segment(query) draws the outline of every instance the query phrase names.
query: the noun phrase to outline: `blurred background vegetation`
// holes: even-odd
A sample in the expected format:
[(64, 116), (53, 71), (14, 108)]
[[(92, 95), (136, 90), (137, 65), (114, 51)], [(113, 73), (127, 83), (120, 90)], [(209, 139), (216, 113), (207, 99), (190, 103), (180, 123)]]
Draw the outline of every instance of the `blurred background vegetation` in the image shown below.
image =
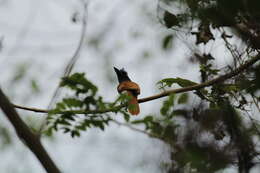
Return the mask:
[[(46, 121), (46, 114), (41, 114), (19, 110), (20, 114), (36, 133), (43, 133), (42, 140), (59, 167), (66, 172), (151, 172), (208, 172), (259, 172), (259, 101), (260, 67), (259, 62), (234, 77), (207, 88), (187, 93), (175, 94), (163, 99), (159, 99), (141, 104), (141, 114), (136, 117), (129, 116), (123, 108), (108, 113), (82, 116), (74, 113), (57, 116), (57, 112), (68, 110), (108, 109), (117, 104), (117, 81), (113, 66), (126, 68), (131, 79), (139, 84), (141, 88), (140, 98), (150, 96), (171, 88), (184, 87), (211, 80), (221, 75), (229, 73), (254, 57), (259, 56), (260, 40), (259, 30), (260, 4), (257, 0), (190, 0), (128, 1), (116, 0), (112, 2), (94, 1), (63, 1), (1, 0), (0, 5), (1, 20), (0, 41), (0, 58), (1, 86), (14, 104), (39, 108), (54, 109)], [(39, 164), (17, 139), (5, 118), (1, 115), (0, 134), (1, 151), (5, 161), (0, 165), (5, 172), (44, 172)], [(86, 88), (82, 92), (83, 96), (78, 94), (79, 89), (72, 86), (76, 83)], [(62, 132), (70, 132), (71, 136), (79, 138), (72, 138)], [(63, 80), (62, 87), (58, 87), (62, 76)], [(67, 81), (75, 80), (73, 84)]]

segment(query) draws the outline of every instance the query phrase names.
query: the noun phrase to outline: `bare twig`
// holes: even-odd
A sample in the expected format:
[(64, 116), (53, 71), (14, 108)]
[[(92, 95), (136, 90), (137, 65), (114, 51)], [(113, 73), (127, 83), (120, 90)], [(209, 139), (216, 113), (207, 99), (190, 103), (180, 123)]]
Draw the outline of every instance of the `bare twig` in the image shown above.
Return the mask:
[(29, 107), (22, 106), (14, 104), (13, 103), (13, 107), (20, 109), (25, 110), (31, 111), (39, 113), (47, 113), (50, 112), (46, 109), (41, 109)]
[(60, 171), (51, 158), (41, 143), (39, 137), (33, 133), (31, 131), (28, 127), (22, 120), (16, 111), (11, 103), (10, 103), (8, 99), (2, 91), (0, 88), (0, 106), (4, 113), (15, 129), (16, 132), (19, 137), (28, 147), (35, 155), (41, 163), (47, 172), (55, 173), (59, 173)]
[[(69, 76), (77, 60), (79, 59), (81, 50), (84, 44), (83, 44), (85, 39), (87, 23), (87, 18), (88, 10), (87, 12), (88, 7), (88, 3), (82, 0), (82, 5), (83, 3), (84, 9), (82, 19), (82, 27), (81, 31), (80, 38), (78, 45), (73, 55), (70, 60), (66, 66), (62, 77), (66, 77)], [(48, 109), (51, 109), (53, 104), (55, 103), (56, 99), (60, 94), (61, 90), (60, 86), (58, 85), (54, 93), (48, 106)], [(46, 119), (45, 119), (39, 129), (39, 134), (40, 134), (44, 127), (46, 123)], [(42, 111), (43, 113), (49, 111)]]
[(252, 99), (256, 107), (260, 114), (260, 108), (259, 105), (260, 107), (258, 100), (256, 100), (254, 96), (251, 94)]
[[(82, 114), (100, 114), (110, 112), (115, 112), (119, 110), (121, 108), (127, 106), (125, 105), (121, 105), (117, 106), (113, 108), (101, 110), (88, 110), (90, 111), (82, 110), (72, 110), (58, 112), (61, 114), (65, 113)], [(34, 112), (41, 113), (47, 113), (51, 112), (51, 110), (45, 109), (40, 109), (31, 107), (27, 107), (14, 104), (13, 105), (14, 107), (20, 109)]]
[[(85, 38), (87, 23), (87, 10), (88, 4), (86, 2), (82, 1), (82, 2), (84, 5), (84, 10), (82, 20), (82, 27), (81, 31), (80, 38), (78, 45), (73, 55), (70, 60), (66, 66), (62, 77), (66, 77), (69, 76), (77, 60), (79, 59), (81, 50), (82, 49)], [(58, 96), (60, 91), (60, 86), (58, 86), (55, 91), (48, 107), (49, 109), (55, 101), (55, 100)]]
[[(260, 55), (259, 55), (252, 58), (236, 69), (231, 72), (224, 75), (218, 77), (209, 81), (199, 84), (194, 85), (192, 86), (175, 89), (165, 91), (159, 94), (144, 98), (139, 99), (138, 102), (141, 103), (142, 103), (157, 99), (171, 95), (171, 94), (180, 93), (196, 90), (197, 90), (214, 85), (215, 84), (222, 82), (235, 76), (247, 69), (249, 67), (256, 63), (256, 62), (260, 60)], [(115, 112), (119, 109), (126, 106), (127, 105), (121, 105), (114, 108), (107, 109), (103, 110), (92, 110), (88, 111), (84, 110), (66, 111), (65, 112), (70, 112), (77, 114), (99, 114), (109, 112)], [(30, 108), (22, 106), (16, 105), (14, 105), (14, 107), (25, 110), (37, 112), (46, 113), (50, 112), (52, 110), (47, 110), (35, 108)], [(60, 112), (60, 113), (64, 113), (64, 112)]]

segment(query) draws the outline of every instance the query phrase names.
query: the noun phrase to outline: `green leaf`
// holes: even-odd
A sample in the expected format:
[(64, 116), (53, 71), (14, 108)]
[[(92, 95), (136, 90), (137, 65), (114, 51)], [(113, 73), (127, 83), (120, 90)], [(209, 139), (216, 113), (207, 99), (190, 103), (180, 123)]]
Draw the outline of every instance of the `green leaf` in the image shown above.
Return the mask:
[(177, 139), (176, 138), (176, 133), (175, 135), (174, 131), (177, 126), (171, 125), (167, 125), (164, 129), (164, 131), (163, 136), (171, 140)]
[(123, 113), (124, 119), (126, 122), (129, 122), (130, 118), (130, 116), (127, 112), (123, 111), (119, 111), (122, 113)]
[(75, 127), (77, 129), (82, 131), (86, 131), (87, 127), (84, 123), (84, 122), (79, 125)]
[(151, 115), (145, 117), (145, 118), (137, 120), (132, 121), (131, 124), (144, 124), (146, 129), (150, 129), (150, 126), (154, 123), (153, 118), (153, 116), (149, 116)]
[(149, 128), (152, 132), (152, 133), (156, 134), (161, 135), (164, 129), (164, 128), (161, 124), (157, 122), (153, 122)]
[(105, 128), (105, 127), (103, 123), (102, 122), (99, 126), (99, 127), (103, 132)]
[(63, 130), (63, 133), (67, 133), (71, 131), (70, 128), (66, 127), (62, 127), (61, 129)]
[(66, 126), (70, 126), (72, 124), (67, 121), (68, 120), (63, 119), (59, 121), (59, 124), (66, 125)]
[(126, 103), (130, 101), (132, 97), (124, 93), (120, 94), (120, 95), (118, 99), (118, 101), (123, 102), (121, 103)]
[(240, 87), (234, 84), (223, 84), (221, 87), (221, 89), (227, 92), (233, 92), (231, 91), (236, 92), (240, 91), (241, 88), (238, 88)]
[(72, 138), (77, 137), (81, 136), (80, 135), (80, 132), (77, 130), (72, 130), (71, 132), (71, 136)]
[(152, 122), (153, 120), (153, 116), (149, 115), (151, 116), (147, 116), (144, 118), (144, 122)]
[(141, 124), (145, 122), (143, 119), (138, 119), (140, 120), (135, 120), (130, 123), (132, 124)]
[(36, 81), (37, 80), (32, 79), (31, 82), (31, 87), (33, 91), (33, 92), (38, 93), (40, 90), (38, 85)]
[(170, 28), (175, 26), (179, 26), (179, 20), (176, 15), (173, 14), (167, 11), (165, 11), (163, 21), (164, 19), (164, 22), (167, 28)]
[(165, 37), (164, 38), (162, 43), (162, 47), (165, 51), (166, 50), (172, 47), (173, 37), (173, 35), (171, 34), (169, 35), (168, 35)]
[(17, 65), (15, 69), (14, 75), (11, 81), (12, 83), (17, 82), (24, 78), (25, 77), (27, 72), (29, 68), (29, 64), (25, 63), (23, 63), (18, 65)]
[(207, 73), (207, 75), (217, 75), (220, 70), (218, 69), (214, 69), (212, 68), (212, 64), (200, 64), (200, 71)]
[(65, 86), (68, 87), (76, 92), (76, 95), (82, 94), (86, 94), (88, 93), (92, 95), (90, 96), (94, 96), (98, 90), (97, 87), (88, 80), (85, 78), (85, 74), (83, 73), (75, 73), (71, 75), (72, 76), (62, 78), (62, 80), (60, 84), (60, 86), (65, 87)]
[(48, 129), (44, 131), (44, 134), (47, 136), (52, 136), (53, 130), (53, 128), (48, 128)]
[(63, 103), (61, 102), (56, 104), (56, 109), (59, 110), (65, 110), (66, 109), (66, 105)]
[(102, 130), (104, 130), (104, 125), (102, 121), (98, 120), (93, 120), (90, 122), (94, 125), (93, 126), (100, 128)]
[(75, 98), (64, 98), (63, 101), (63, 103), (65, 103), (67, 107), (82, 107), (83, 106), (83, 102)]
[(162, 106), (160, 110), (161, 114), (163, 115), (167, 115), (168, 114), (170, 109), (174, 106), (174, 101), (175, 95), (173, 94), (169, 96), (167, 100), (164, 101)]
[(187, 93), (183, 93), (183, 95), (182, 93), (178, 99), (178, 104), (183, 104), (187, 103), (188, 99), (188, 95), (189, 96)]
[(172, 112), (173, 115), (182, 116), (186, 117), (188, 114), (187, 110), (183, 109), (177, 109)]
[(166, 86), (170, 87), (174, 84), (177, 84), (182, 87), (186, 87), (195, 85), (198, 84), (194, 82), (189, 80), (180, 78), (179, 77), (177, 78), (167, 78), (160, 80), (162, 81), (157, 82), (157, 84), (161, 84), (163, 88), (164, 87)]
[(52, 119), (53, 118), (53, 115), (60, 113), (60, 110), (56, 109), (51, 109), (53, 110), (48, 111), (48, 115), (52, 115), (52, 116), (48, 116), (48, 119)]

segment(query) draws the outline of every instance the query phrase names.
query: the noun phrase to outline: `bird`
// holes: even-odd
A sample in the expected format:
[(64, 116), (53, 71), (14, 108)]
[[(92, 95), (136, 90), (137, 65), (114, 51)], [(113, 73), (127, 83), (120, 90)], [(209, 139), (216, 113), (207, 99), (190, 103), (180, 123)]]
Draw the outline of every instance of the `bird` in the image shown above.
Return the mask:
[(134, 82), (132, 82), (128, 75), (128, 73), (123, 69), (125, 68), (120, 69), (120, 70), (115, 67), (114, 68), (115, 72), (116, 72), (119, 84), (117, 88), (118, 93), (121, 93), (126, 92), (128, 96), (130, 96), (131, 97), (128, 103), (128, 111), (133, 115), (138, 115), (140, 112), (139, 103), (138, 105), (138, 100), (137, 98), (140, 93), (140, 88), (138, 84)]

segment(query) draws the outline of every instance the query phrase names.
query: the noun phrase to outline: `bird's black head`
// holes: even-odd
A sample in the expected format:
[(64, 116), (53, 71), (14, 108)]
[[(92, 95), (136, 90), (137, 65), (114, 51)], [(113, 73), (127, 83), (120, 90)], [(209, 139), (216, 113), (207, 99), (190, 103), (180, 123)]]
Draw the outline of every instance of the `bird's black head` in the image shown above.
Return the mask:
[(114, 67), (115, 72), (116, 72), (119, 83), (123, 82), (124, 81), (131, 81), (130, 78), (129, 78), (127, 73), (123, 68), (120, 70)]

